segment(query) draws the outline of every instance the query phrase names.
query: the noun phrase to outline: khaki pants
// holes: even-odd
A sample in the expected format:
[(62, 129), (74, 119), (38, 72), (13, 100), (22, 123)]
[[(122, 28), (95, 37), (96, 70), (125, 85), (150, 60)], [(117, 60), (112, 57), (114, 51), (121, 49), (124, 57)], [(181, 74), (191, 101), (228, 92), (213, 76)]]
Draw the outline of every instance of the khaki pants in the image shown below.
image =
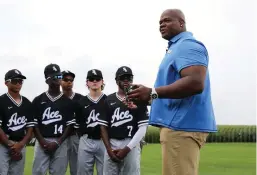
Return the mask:
[(160, 128), (160, 140), (162, 148), (162, 175), (198, 175), (198, 168), (200, 156), (200, 150), (206, 141), (208, 133), (198, 132), (194, 132), (176, 131), (166, 128)]

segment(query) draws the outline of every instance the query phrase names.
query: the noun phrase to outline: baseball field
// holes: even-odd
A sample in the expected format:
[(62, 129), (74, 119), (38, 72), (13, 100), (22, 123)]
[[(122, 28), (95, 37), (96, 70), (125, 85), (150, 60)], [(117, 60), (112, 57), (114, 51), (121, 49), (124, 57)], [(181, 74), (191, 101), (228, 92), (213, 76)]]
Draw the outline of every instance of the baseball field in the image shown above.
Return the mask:
[[(200, 169), (200, 175), (256, 175), (256, 143), (207, 143), (203, 148), (201, 152)], [(161, 151), (160, 144), (149, 144), (144, 147), (142, 155), (141, 168), (141, 175), (161, 175)], [(26, 162), (25, 175), (31, 175), (31, 170), (33, 159), (33, 147), (27, 147), (27, 158)], [(67, 175), (71, 174), (67, 170)]]

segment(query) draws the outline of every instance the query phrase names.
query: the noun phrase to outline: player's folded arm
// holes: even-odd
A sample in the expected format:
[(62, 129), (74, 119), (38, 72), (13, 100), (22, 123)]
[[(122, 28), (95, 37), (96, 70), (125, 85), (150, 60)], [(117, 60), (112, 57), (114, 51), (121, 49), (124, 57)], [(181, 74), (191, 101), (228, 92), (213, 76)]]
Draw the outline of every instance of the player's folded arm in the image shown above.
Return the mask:
[(36, 126), (36, 122), (29, 122), (25, 124), (27, 125), (26, 126), (27, 128), (34, 127)]
[(135, 134), (127, 146), (128, 148), (129, 146), (130, 150), (132, 149), (137, 145), (138, 145), (145, 135), (147, 130), (147, 126), (149, 125), (145, 124), (140, 126)]
[(33, 113), (29, 115), (28, 115), (26, 124), (26, 128), (35, 127), (37, 124), (37, 120), (33, 117), (34, 113)]
[(145, 126), (143, 125), (148, 125), (149, 121), (149, 114), (148, 109), (146, 105), (143, 105), (139, 106), (137, 114), (137, 121), (138, 127)]
[(3, 120), (2, 122), (3, 118), (3, 113), (2, 115), (3, 111), (2, 106), (3, 106), (1, 98), (0, 99), (0, 129), (2, 125)]
[(141, 120), (136, 123), (138, 123), (138, 127), (139, 127), (143, 126), (148, 125), (149, 119), (145, 119), (147, 120)]
[(40, 118), (40, 114), (38, 114), (38, 107), (37, 105), (39, 104), (38, 100), (39, 102), (39, 97), (35, 97), (32, 102), (32, 107), (33, 111), (34, 119), (35, 126), (33, 128), (33, 132), (35, 137), (39, 142), (41, 145), (44, 141), (44, 139), (38, 127), (38, 123)]
[[(0, 129), (2, 125), (2, 120), (3, 118), (0, 110)], [(1, 106), (0, 109), (1, 111)]]
[(74, 102), (75, 116), (74, 114), (75, 118), (75, 122), (74, 127), (75, 129), (79, 129), (80, 127), (80, 125), (82, 121), (81, 120), (83, 116), (82, 117), (82, 112), (83, 108), (80, 106), (79, 102)]
[(3, 108), (2, 110), (3, 104), (1, 98), (0, 99), (0, 142), (4, 143), (3, 144), (7, 146), (9, 141), (8, 138), (2, 128), (2, 123), (3, 125), (2, 121), (3, 123), (2, 119), (3, 121)]
[[(39, 126), (38, 125), (38, 119), (39, 117), (37, 105), (38, 97), (35, 97), (32, 102), (32, 110), (33, 116), (32, 118), (34, 126), (35, 127)], [(30, 122), (32, 122), (31, 120)]]
[(71, 113), (67, 115), (69, 117), (65, 120), (68, 120), (66, 122), (66, 126), (75, 125), (76, 123), (76, 115), (78, 108), (77, 110), (78, 106), (77, 108), (77, 103), (71, 101), (71, 103), (69, 111), (71, 111)]
[(76, 124), (76, 122), (75, 118), (72, 119), (66, 122), (66, 126), (68, 126)]
[(79, 129), (80, 128), (80, 124), (76, 122), (75, 121), (74, 127), (75, 129)]
[(36, 118), (34, 118), (34, 123), (36, 127), (38, 124), (38, 119)]
[(110, 125), (108, 125), (109, 123), (107, 119), (109, 115), (108, 110), (109, 112), (109, 107), (108, 102), (109, 101), (105, 100), (103, 107), (100, 109), (101, 113), (98, 117), (98, 124), (104, 126), (108, 127)]
[(132, 139), (127, 146), (128, 147), (131, 149), (132, 149), (137, 145), (140, 143), (140, 142), (144, 137), (146, 133), (148, 125), (149, 119), (149, 115), (148, 110), (146, 105), (142, 105), (138, 107), (137, 117), (136, 115), (137, 119), (138, 129), (136, 133), (135, 134)]
[(104, 120), (98, 119), (98, 124), (104, 126), (108, 127), (108, 122)]

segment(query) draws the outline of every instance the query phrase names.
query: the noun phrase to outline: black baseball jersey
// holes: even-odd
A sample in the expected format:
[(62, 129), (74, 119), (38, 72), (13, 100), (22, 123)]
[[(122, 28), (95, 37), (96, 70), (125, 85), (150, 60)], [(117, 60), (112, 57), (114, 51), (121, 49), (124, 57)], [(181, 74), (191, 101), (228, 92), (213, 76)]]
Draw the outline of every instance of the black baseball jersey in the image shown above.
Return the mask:
[(75, 102), (80, 100), (80, 99), (84, 96), (78, 93), (73, 93), (70, 97), (71, 100)]
[(47, 138), (47, 137), (51, 138), (60, 137), (64, 132), (67, 126), (75, 124), (75, 120), (74, 115), (75, 109), (73, 101), (62, 93), (54, 98), (50, 96), (49, 92), (45, 92), (35, 98), (32, 103), (34, 107), (35, 117), (35, 121), (43, 137)]
[(104, 103), (107, 96), (104, 94), (103, 94), (96, 100), (93, 99), (88, 95), (80, 99), (77, 104), (76, 119), (76, 123), (75, 128), (79, 128), (80, 133), (83, 134), (88, 134), (90, 138), (91, 137), (95, 139), (100, 139), (100, 126), (98, 125), (99, 119), (99, 118), (101, 115), (105, 115), (105, 103)]
[(122, 102), (123, 98), (119, 97), (117, 93), (113, 93), (107, 97), (105, 101), (106, 115), (103, 115), (99, 116), (99, 124), (103, 125), (108, 126), (109, 136), (110, 138), (121, 139), (128, 138), (132, 138), (137, 131), (139, 127), (143, 125), (147, 125), (148, 123), (149, 118), (147, 106), (138, 106), (138, 108), (134, 109), (130, 109)]
[[(72, 100), (75, 105), (77, 104), (76, 103), (84, 96), (78, 93), (76, 93), (74, 92), (69, 98)], [(70, 134), (70, 136), (73, 135), (77, 134), (76, 133), (75, 128), (76, 127), (72, 128), (72, 130)], [(74, 111), (74, 117), (76, 115)], [(76, 107), (78, 106), (74, 106)]]
[(13, 99), (9, 93), (7, 93), (0, 96), (0, 126), (1, 128), (8, 137), (9, 135), (9, 140), (17, 141), (21, 141), (24, 137), (26, 135), (26, 131), (28, 127), (34, 127), (35, 125), (34, 119), (33, 116), (32, 105), (30, 101), (25, 97), (21, 95), (21, 99), (20, 103), (18, 103)]

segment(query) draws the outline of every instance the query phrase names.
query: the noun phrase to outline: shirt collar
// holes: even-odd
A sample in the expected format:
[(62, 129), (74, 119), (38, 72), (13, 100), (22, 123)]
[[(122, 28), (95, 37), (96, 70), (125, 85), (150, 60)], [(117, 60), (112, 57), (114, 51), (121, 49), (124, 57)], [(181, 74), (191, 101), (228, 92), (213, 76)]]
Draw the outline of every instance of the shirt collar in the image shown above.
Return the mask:
[(170, 47), (172, 43), (174, 43), (179, 40), (179, 39), (183, 37), (191, 36), (194, 35), (190, 32), (184, 31), (186, 32), (182, 32), (170, 39), (168, 43), (168, 47)]

